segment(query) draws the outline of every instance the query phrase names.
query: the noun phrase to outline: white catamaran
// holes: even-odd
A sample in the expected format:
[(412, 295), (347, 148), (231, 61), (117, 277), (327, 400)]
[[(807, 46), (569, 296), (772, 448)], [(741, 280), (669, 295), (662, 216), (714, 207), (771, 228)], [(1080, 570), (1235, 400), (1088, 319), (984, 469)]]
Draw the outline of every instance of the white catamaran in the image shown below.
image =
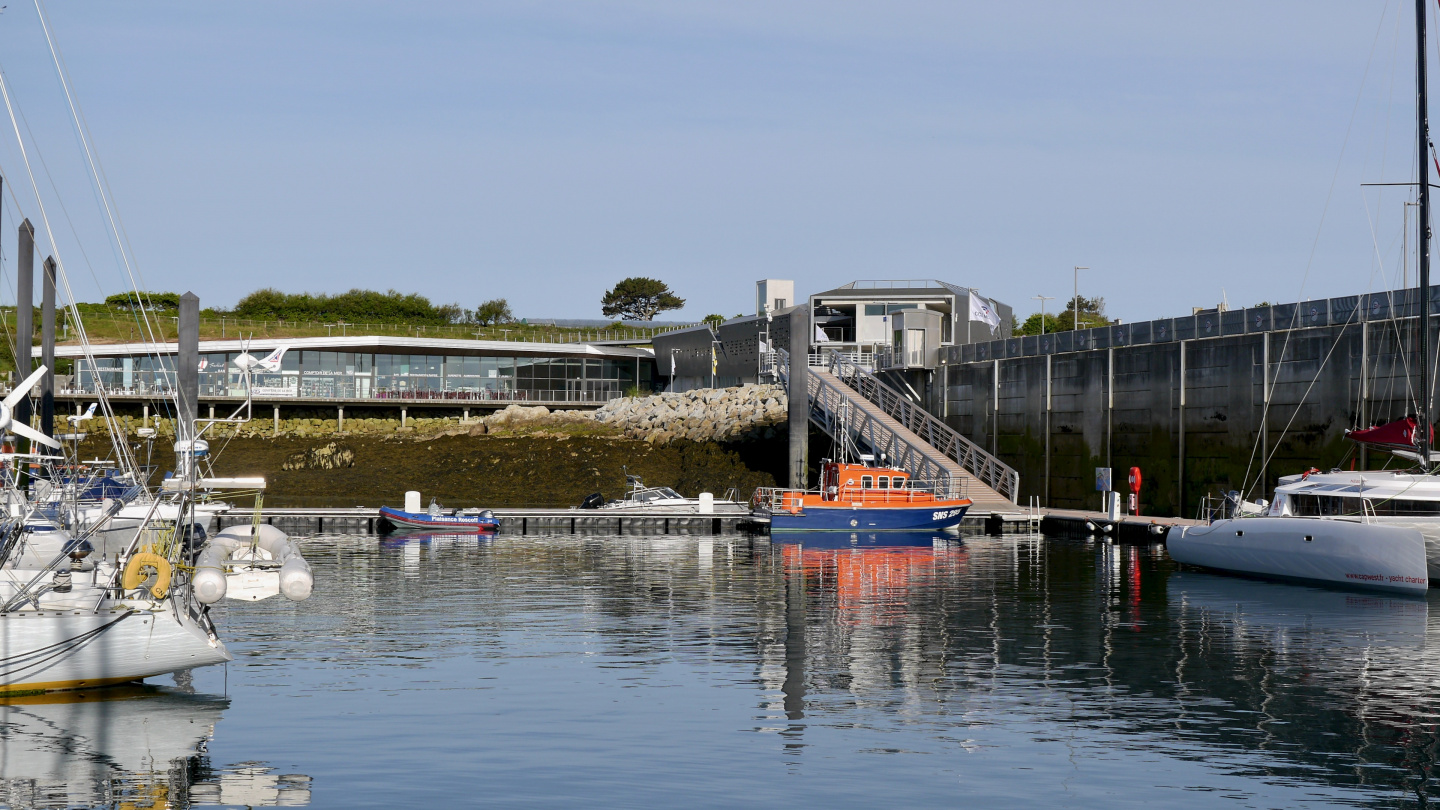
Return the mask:
[(1390, 451), (1410, 465), (1408, 470), (1306, 472), (1281, 478), (1269, 507), (1260, 516), (1216, 521), (1210, 526), (1181, 529), (1167, 537), (1168, 552), (1178, 562), (1229, 572), (1418, 593), (1440, 579), (1440, 478), (1435, 475), (1438, 458), (1433, 452), (1430, 329), (1430, 166), (1433, 158), (1428, 125), (1426, 26), (1426, 2), (1416, 0), (1417, 194), (1418, 335), (1416, 364), (1419, 378), (1416, 416), (1372, 428), (1347, 432), (1347, 438), (1363, 445)]

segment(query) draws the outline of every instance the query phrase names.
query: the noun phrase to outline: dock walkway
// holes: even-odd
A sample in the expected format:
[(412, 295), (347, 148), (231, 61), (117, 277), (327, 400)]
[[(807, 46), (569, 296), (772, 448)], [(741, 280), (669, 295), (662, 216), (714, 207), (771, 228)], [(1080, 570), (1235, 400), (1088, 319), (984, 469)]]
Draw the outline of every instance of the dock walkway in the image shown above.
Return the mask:
[[(502, 532), (522, 534), (539, 533), (614, 534), (653, 533), (696, 534), (719, 534), (740, 532), (742, 524), (750, 521), (750, 511), (718, 508), (714, 514), (699, 514), (692, 510), (597, 510), (521, 508), (491, 510), (502, 522)], [(346, 508), (271, 508), (262, 509), (261, 521), (292, 532), (377, 533), (381, 528), (379, 508), (358, 507)], [(254, 520), (253, 509), (236, 509), (217, 516), (218, 528), (249, 524)]]
[(828, 369), (810, 368), (809, 375), (813, 408), (821, 413), (815, 421), (827, 420), (829, 430), (846, 428), (866, 445), (886, 454), (888, 462), (911, 471), (919, 478), (934, 478), (933, 474), (926, 474), (926, 467), (942, 469), (973, 504), (972, 513), (1014, 512), (1017, 508), (1015, 503), (992, 488), (954, 459), (885, 411), (882, 405), (854, 391)]
[[(749, 530), (749, 512), (726, 510), (710, 514), (673, 510), (591, 510), (520, 508), (491, 510), (501, 519), (503, 534), (641, 535), (646, 534), (722, 535), (743, 533)], [(1128, 516), (1112, 523), (1102, 513), (1060, 509), (1017, 510), (1012, 503), (1005, 509), (984, 509), (977, 507), (967, 514), (964, 524), (973, 527), (983, 526), (988, 533), (1039, 531), (1051, 536), (1107, 537), (1121, 543), (1161, 543), (1172, 526), (1203, 525), (1197, 521), (1180, 518)], [(271, 508), (262, 509), (261, 521), (291, 532), (377, 534), (380, 528), (379, 508)], [(218, 515), (218, 528), (249, 524), (254, 519), (252, 510), (239, 509)]]

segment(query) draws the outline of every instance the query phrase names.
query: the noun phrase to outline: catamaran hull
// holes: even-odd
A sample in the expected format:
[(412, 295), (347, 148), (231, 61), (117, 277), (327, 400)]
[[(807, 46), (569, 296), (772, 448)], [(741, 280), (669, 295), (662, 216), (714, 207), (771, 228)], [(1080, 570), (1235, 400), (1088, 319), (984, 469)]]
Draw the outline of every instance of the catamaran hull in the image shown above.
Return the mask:
[(1371, 518), (1372, 523), (1383, 526), (1416, 530), (1422, 535), (1426, 548), (1427, 566), (1429, 578), (1440, 588), (1440, 527), (1434, 519), (1424, 520), (1414, 520), (1402, 518), (1389, 518), (1383, 517)]
[(882, 507), (854, 507), (849, 505), (823, 506), (808, 504), (801, 510), (793, 513), (785, 510), (772, 511), (769, 515), (770, 532), (803, 531), (839, 531), (852, 532), (942, 530), (958, 526), (969, 508), (969, 502), (957, 505), (951, 504), (932, 504), (915, 507), (888, 506)]
[(173, 611), (116, 609), (93, 614), (88, 611), (26, 610), (0, 614), (0, 694), (28, 693), (96, 687), (139, 680), (189, 668), (221, 663), (233, 658), (218, 639), (212, 641), (204, 630), (190, 618), (177, 619)]
[(1208, 526), (1181, 527), (1167, 536), (1167, 551), (1179, 563), (1220, 571), (1267, 578), (1311, 582), (1354, 588), (1423, 595), (1429, 586), (1425, 539), (1414, 529), (1318, 518), (1262, 517), (1237, 520), (1222, 520)]

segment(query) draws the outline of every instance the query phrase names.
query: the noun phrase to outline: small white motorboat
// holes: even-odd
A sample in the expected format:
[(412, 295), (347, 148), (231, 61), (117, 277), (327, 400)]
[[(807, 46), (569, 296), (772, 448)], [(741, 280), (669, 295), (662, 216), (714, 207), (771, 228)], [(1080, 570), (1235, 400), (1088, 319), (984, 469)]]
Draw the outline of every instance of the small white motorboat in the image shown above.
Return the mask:
[(686, 498), (670, 487), (658, 486), (646, 486), (638, 476), (626, 474), (627, 483), (630, 487), (624, 498), (606, 502), (598, 492), (588, 497), (577, 509), (632, 510), (642, 513), (646, 510), (662, 510), (674, 512), (694, 512), (698, 514), (749, 514), (749, 505), (733, 501), (733, 489), (724, 499), (717, 499), (710, 493), (701, 493), (699, 498)]
[(1178, 527), (1170, 532), (1166, 542), (1169, 555), (1178, 563), (1219, 571), (1260, 577), (1411, 594), (1423, 596), (1429, 586), (1424, 537), (1416, 529), (1380, 525), (1350, 520), (1295, 517), (1258, 517), (1217, 521), (1207, 526)]

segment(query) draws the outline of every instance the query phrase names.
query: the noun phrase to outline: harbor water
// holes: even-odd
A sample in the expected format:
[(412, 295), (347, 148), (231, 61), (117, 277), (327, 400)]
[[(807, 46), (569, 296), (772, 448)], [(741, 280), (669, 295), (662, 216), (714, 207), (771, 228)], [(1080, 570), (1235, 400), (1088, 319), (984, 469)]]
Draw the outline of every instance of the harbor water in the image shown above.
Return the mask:
[(0, 706), (4, 729), (3, 800), (13, 807), (267, 805), (327, 807), (509, 806), (666, 807), (808, 806), (1157, 807), (1429, 806), (1440, 748), (1440, 604), (1175, 571), (1161, 547), (1024, 536), (802, 536), (794, 542), (737, 536), (502, 536), (323, 536), (304, 539), (318, 584), (311, 600), (222, 605), (214, 611), (235, 661), (122, 692)]

